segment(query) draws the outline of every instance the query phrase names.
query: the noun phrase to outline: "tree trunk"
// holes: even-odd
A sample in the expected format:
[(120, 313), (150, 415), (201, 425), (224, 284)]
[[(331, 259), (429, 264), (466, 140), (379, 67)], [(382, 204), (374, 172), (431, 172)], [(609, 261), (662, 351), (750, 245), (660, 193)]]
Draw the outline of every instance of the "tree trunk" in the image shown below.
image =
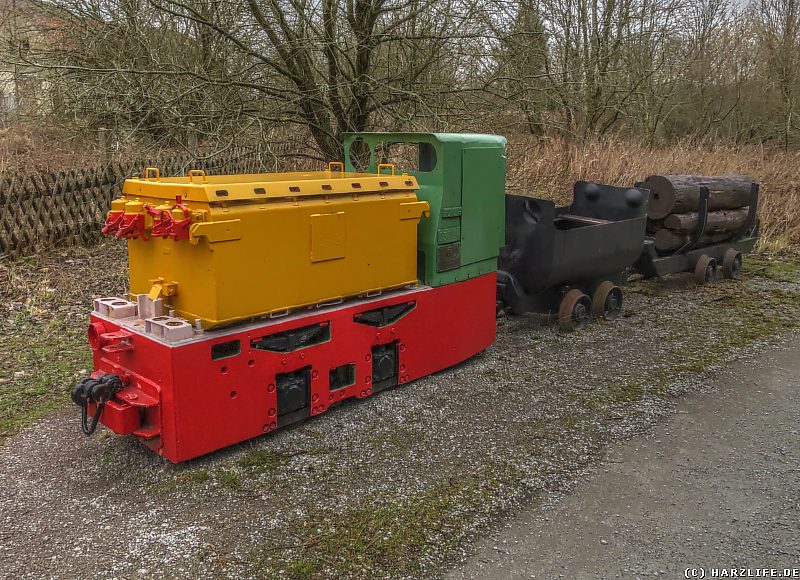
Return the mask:
[[(748, 206), (740, 209), (709, 212), (707, 218), (705, 233), (724, 232), (734, 232), (740, 230), (744, 225), (747, 219), (749, 211)], [(663, 221), (664, 226), (675, 232), (684, 234), (693, 232), (697, 229), (699, 214), (695, 212), (683, 214), (672, 214), (667, 216)]]
[[(677, 233), (665, 228), (656, 232), (654, 237), (656, 249), (660, 252), (670, 252), (678, 249), (688, 242), (691, 236), (689, 235)], [(701, 247), (721, 242), (731, 237), (731, 232), (720, 232), (718, 233), (710, 233), (704, 234), (696, 246)]]
[(709, 189), (709, 210), (735, 209), (749, 204), (751, 187), (753, 183), (753, 178), (746, 176), (731, 175), (723, 176), (661, 175), (651, 175), (645, 181), (643, 187), (650, 189), (651, 195), (648, 207), (648, 216), (654, 219), (663, 218), (672, 213), (685, 213), (699, 210), (700, 189), (702, 185)]

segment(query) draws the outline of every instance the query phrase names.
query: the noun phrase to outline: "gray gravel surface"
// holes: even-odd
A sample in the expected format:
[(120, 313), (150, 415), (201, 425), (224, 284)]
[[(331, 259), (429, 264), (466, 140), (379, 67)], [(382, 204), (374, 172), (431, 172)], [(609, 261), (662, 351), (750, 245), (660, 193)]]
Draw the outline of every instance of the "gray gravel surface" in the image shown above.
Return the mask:
[(791, 335), (756, 362), (750, 360), (732, 365), (725, 373), (710, 380), (707, 393), (690, 395), (680, 402), (675, 415), (646, 435), (610, 447), (601, 465), (570, 494), (553, 494), (545, 501), (516, 515), (505, 527), (479, 542), (475, 553), (465, 565), (447, 575), (448, 580), (468, 578), (683, 578), (686, 568), (703, 569), (710, 578), (714, 569), (773, 569), (800, 568), (800, 345), (800, 336)]
[(77, 411), (66, 407), (7, 440), (0, 449), (0, 570), (8, 578), (269, 577), (431, 577), (470, 554), (470, 543), (531, 500), (571, 490), (601, 458), (608, 444), (643, 432), (674, 409), (675, 400), (683, 394), (703, 389), (707, 378), (736, 358), (756, 353), (765, 339), (795, 327), (800, 316), (797, 280), (763, 273), (698, 289), (687, 276), (659, 283), (641, 282), (629, 286), (626, 316), (612, 324), (597, 324), (575, 335), (561, 335), (542, 316), (501, 319), (497, 344), (465, 364), (420, 381), (333, 410), (306, 423), (179, 466), (169, 465), (133, 440), (103, 431), (89, 440), (79, 434)]

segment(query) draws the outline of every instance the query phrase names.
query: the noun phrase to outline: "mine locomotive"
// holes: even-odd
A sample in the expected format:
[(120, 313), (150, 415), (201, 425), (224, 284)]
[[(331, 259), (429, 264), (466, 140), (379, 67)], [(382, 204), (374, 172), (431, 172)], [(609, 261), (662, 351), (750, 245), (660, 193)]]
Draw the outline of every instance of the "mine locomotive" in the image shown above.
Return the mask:
[[(316, 415), (347, 399), (360, 399), (436, 372), (470, 358), (495, 342), (497, 312), (557, 312), (561, 329), (574, 330), (594, 318), (614, 319), (622, 307), (622, 286), (634, 270), (644, 275), (698, 268), (733, 251), (740, 269), (742, 251), (752, 250), (757, 234), (754, 187), (747, 222), (723, 243), (698, 249), (708, 217), (708, 191), (701, 183), (699, 224), (684, 246), (670, 253), (656, 253), (647, 234), (649, 189), (643, 184), (626, 189), (581, 181), (575, 186), (572, 205), (557, 209), (551, 201), (505, 194), (505, 138), (470, 134), (364, 133), (344, 135), (344, 163), (334, 162), (318, 172), (210, 176), (196, 169), (181, 177), (164, 177), (152, 167), (140, 177), (126, 180), (121, 197), (113, 201), (102, 232), (128, 240), (130, 295), (96, 298), (87, 331), (95, 370), (72, 389), (72, 400), (81, 407), (83, 432), (91, 435), (100, 422), (117, 434), (131, 434), (171, 462), (185, 461)], [(383, 162), (389, 149), (400, 144), (414, 152), (404, 163), (414, 171)]]

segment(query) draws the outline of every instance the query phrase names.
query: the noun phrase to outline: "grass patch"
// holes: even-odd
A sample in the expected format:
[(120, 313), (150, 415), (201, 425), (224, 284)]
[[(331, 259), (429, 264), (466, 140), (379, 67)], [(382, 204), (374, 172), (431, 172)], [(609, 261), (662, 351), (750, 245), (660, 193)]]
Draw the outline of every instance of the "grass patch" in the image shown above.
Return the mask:
[(260, 574), (267, 576), (281, 570), (292, 578), (311, 578), (321, 574), (327, 577), (353, 577), (374, 569), (391, 570), (396, 576), (418, 576), (421, 572), (419, 557), (422, 552), (434, 544), (440, 550), (452, 550), (460, 543), (459, 524), (467, 515), (465, 507), (482, 505), (480, 500), (488, 498), (491, 487), (499, 485), (499, 481), (486, 474), (437, 485), (420, 493), (410, 495), (398, 502), (375, 500), (341, 514), (330, 511), (320, 511), (292, 529), (293, 545), (265, 549), (255, 557), (255, 565)]
[(201, 484), (210, 480), (210, 475), (208, 471), (204, 469), (190, 470), (181, 471), (176, 477), (177, 484)]
[[(240, 468), (243, 476), (256, 476), (268, 473), (276, 472), (289, 463), (291, 459), (297, 456), (304, 455), (319, 457), (326, 454), (325, 450), (315, 448), (309, 449), (305, 449), (289, 452), (274, 451), (263, 448), (256, 448), (247, 453), (245, 457), (236, 462)], [(313, 471), (313, 466), (309, 468)]]
[(22, 314), (3, 324), (3, 337), (0, 341), (3, 363), (0, 373), (0, 441), (34, 422), (49, 412), (65, 404), (68, 400), (69, 391), (78, 379), (78, 370), (91, 370), (91, 356), (89, 348), (84, 344), (85, 334), (83, 326), (59, 319), (40, 322)]
[(745, 266), (746, 270), (760, 276), (780, 282), (800, 282), (800, 261), (777, 258), (771, 258), (767, 256), (749, 255), (745, 259), (746, 261)]
[[(710, 298), (690, 320), (678, 322), (670, 333), (670, 338), (664, 342), (664, 351), (659, 354), (672, 360), (663, 373), (646, 377), (637, 377), (610, 384), (606, 390), (581, 397), (580, 401), (589, 410), (598, 411), (608, 404), (622, 404), (635, 402), (646, 396), (667, 396), (667, 386), (678, 376), (701, 373), (712, 365), (726, 362), (726, 355), (736, 349), (743, 348), (774, 335), (800, 327), (800, 293), (778, 287), (760, 288), (756, 285), (738, 282), (728, 282), (706, 287), (705, 291)], [(753, 259), (753, 265), (748, 267), (747, 281), (761, 277), (781, 282), (800, 282), (800, 262)], [(714, 339), (703, 344), (702, 350), (686, 351), (682, 340), (687, 333), (686, 324), (699, 325), (714, 330)]]
[(242, 477), (237, 473), (230, 470), (222, 470), (216, 474), (216, 478), (219, 484), (227, 489), (236, 490), (240, 489), (242, 486)]
[[(160, 478), (157, 483), (149, 485), (154, 496), (168, 496), (191, 487), (205, 484), (212, 480), (212, 474), (206, 469), (179, 468), (171, 475)], [(116, 465), (112, 465), (112, 469), (116, 468)]]
[(258, 474), (273, 471), (280, 467), (289, 461), (290, 455), (259, 448), (249, 452), (244, 458), (238, 461), (238, 465), (243, 468), (254, 474)]
[[(294, 524), (290, 534), (295, 543), (279, 548), (265, 547), (254, 557), (256, 568), (262, 575), (281, 574), (294, 578), (369, 576), (415, 577), (425, 574), (423, 563), (427, 555), (452, 553), (466, 537), (466, 522), (497, 515), (505, 498), (519, 492), (523, 481), (537, 475), (546, 479), (548, 469), (564, 469), (564, 461), (576, 465), (589, 460), (581, 449), (599, 448), (608, 437), (595, 425), (610, 422), (611, 414), (635, 405), (645, 397), (671, 398), (679, 393), (672, 388), (678, 378), (705, 372), (711, 365), (727, 362), (729, 354), (740, 348), (800, 326), (800, 293), (782, 287), (758, 285), (758, 278), (791, 282), (800, 281), (800, 264), (783, 263), (776, 268), (750, 270), (741, 282), (725, 282), (697, 289), (688, 318), (676, 317), (666, 339), (664, 352), (653, 354), (667, 359), (657, 376), (634, 376), (575, 399), (567, 398), (572, 404), (536, 424), (509, 444), (528, 453), (526, 460), (535, 462), (547, 457), (538, 473), (529, 467), (520, 470), (512, 463), (502, 463), (476, 476), (461, 478), (457, 475), (404, 499), (382, 502), (380, 498), (371, 498), (360, 507), (341, 512), (321, 510), (310, 513), (303, 522)], [(583, 441), (577, 452), (564, 443)], [(713, 329), (713, 340), (706, 339), (709, 329)]]
[(86, 341), (86, 330), (92, 297), (99, 295), (118, 295), (124, 291), (126, 281), (124, 244), (105, 243), (91, 248), (69, 248), (11, 262), (0, 260), (0, 442), (57, 408), (69, 405), (69, 391), (78, 379), (80, 370), (92, 371), (91, 352)]
[(320, 566), (317, 561), (301, 558), (302, 559), (292, 560), (286, 564), (286, 573), (288, 577), (294, 580), (305, 580), (314, 578), (320, 571)]

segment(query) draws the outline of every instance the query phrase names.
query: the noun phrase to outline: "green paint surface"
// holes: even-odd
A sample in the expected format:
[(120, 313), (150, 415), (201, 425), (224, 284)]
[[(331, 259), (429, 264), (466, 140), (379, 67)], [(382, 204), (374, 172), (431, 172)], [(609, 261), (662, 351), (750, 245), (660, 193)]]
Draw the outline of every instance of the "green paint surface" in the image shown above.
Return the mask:
[[(421, 144), (417, 161), (419, 170), (406, 170), (401, 162), (397, 164), (397, 170), (415, 176), (419, 184), (418, 197), (431, 205), (431, 216), (420, 221), (418, 232), (418, 250), (420, 254), (418, 276), (423, 283), (433, 286), (439, 286), (468, 279), (496, 271), (496, 259), (504, 238), (504, 203), (506, 170), (505, 137), (478, 134), (413, 133), (346, 133), (344, 144), (346, 171), (359, 171), (350, 154), (356, 140), (363, 139), (369, 148), (369, 161), (362, 170), (376, 174), (378, 164), (393, 160), (380, 158), (380, 144)], [(458, 244), (461, 264), (450, 267), (440, 259), (439, 248)], [(431, 149), (435, 155), (425, 155)]]

